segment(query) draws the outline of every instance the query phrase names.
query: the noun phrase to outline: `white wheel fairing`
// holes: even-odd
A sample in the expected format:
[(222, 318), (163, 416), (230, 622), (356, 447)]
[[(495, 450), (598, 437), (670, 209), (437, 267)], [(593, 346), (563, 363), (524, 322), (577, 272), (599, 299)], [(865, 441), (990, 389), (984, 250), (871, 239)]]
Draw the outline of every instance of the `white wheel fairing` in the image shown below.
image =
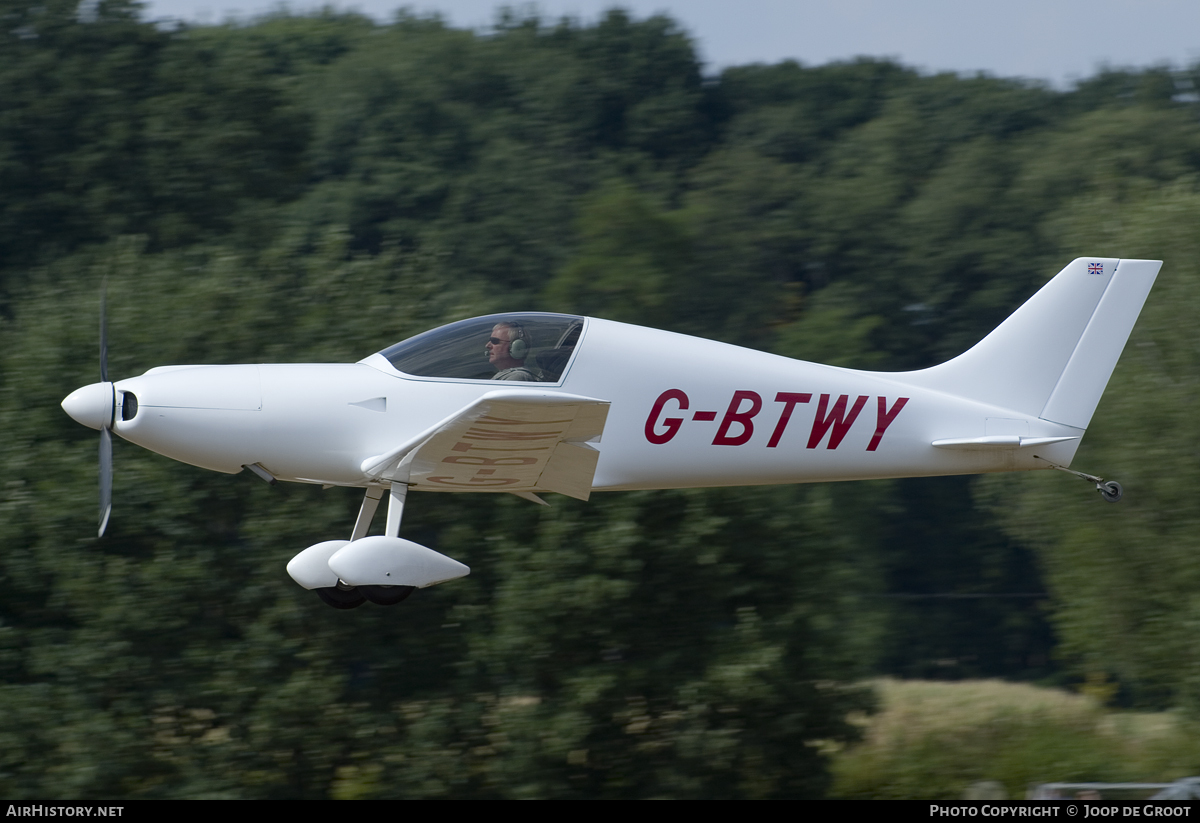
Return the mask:
[(426, 587), (470, 574), (469, 567), (433, 550), (404, 539), (376, 535), (352, 542), (342, 548), (328, 560), (328, 565), (341, 580), (351, 586), (378, 585)]
[(287, 565), (288, 574), (302, 587), (309, 590), (334, 587), (338, 584), (338, 575), (329, 567), (329, 559), (335, 554), (351, 542), (347, 540), (333, 540), (322, 542), (309, 547), (296, 555)]

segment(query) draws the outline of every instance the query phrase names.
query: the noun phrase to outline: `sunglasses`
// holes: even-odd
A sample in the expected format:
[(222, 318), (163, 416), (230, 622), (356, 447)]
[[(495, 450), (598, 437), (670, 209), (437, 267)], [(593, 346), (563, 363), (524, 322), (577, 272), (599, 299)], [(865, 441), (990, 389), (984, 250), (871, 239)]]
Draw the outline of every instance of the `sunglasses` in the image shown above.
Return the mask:
[(511, 341), (503, 340), (496, 337), (490, 337), (488, 342), (493, 345), (499, 345), (503, 343), (507, 343)]

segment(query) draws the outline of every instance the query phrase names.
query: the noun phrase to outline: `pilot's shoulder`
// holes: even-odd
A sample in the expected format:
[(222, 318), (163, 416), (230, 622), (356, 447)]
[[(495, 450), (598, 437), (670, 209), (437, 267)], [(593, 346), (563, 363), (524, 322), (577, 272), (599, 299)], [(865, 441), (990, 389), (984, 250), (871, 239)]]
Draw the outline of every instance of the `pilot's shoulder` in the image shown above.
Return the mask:
[(492, 380), (525, 381), (535, 382), (539, 379), (531, 370), (525, 367), (513, 367), (499, 372), (493, 376)]

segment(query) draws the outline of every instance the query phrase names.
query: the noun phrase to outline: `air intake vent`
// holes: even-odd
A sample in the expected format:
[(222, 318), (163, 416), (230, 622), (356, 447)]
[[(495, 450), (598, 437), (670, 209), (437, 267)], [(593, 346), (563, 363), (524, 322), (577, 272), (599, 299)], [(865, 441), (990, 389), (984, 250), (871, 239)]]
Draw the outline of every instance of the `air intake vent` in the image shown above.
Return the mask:
[(121, 419), (124, 421), (132, 420), (136, 415), (138, 410), (138, 401), (136, 396), (131, 392), (122, 392), (122, 400)]

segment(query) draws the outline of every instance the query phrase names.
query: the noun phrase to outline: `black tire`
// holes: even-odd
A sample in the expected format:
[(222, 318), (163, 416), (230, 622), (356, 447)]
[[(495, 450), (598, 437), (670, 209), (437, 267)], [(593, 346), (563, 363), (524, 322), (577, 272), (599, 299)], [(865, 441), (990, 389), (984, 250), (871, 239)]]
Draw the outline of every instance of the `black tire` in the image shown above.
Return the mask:
[(367, 598), (360, 588), (341, 589), (336, 587), (322, 587), (313, 590), (325, 604), (333, 608), (343, 610), (356, 608), (366, 602)]
[(1114, 503), (1119, 502), (1122, 498), (1123, 494), (1123, 490), (1120, 484), (1115, 481), (1108, 481), (1099, 485), (1098, 489), (1103, 497), (1107, 502)]
[(416, 587), (400, 585), (394, 586), (369, 585), (357, 587), (369, 601), (377, 605), (386, 606), (395, 605), (403, 601), (414, 591)]

